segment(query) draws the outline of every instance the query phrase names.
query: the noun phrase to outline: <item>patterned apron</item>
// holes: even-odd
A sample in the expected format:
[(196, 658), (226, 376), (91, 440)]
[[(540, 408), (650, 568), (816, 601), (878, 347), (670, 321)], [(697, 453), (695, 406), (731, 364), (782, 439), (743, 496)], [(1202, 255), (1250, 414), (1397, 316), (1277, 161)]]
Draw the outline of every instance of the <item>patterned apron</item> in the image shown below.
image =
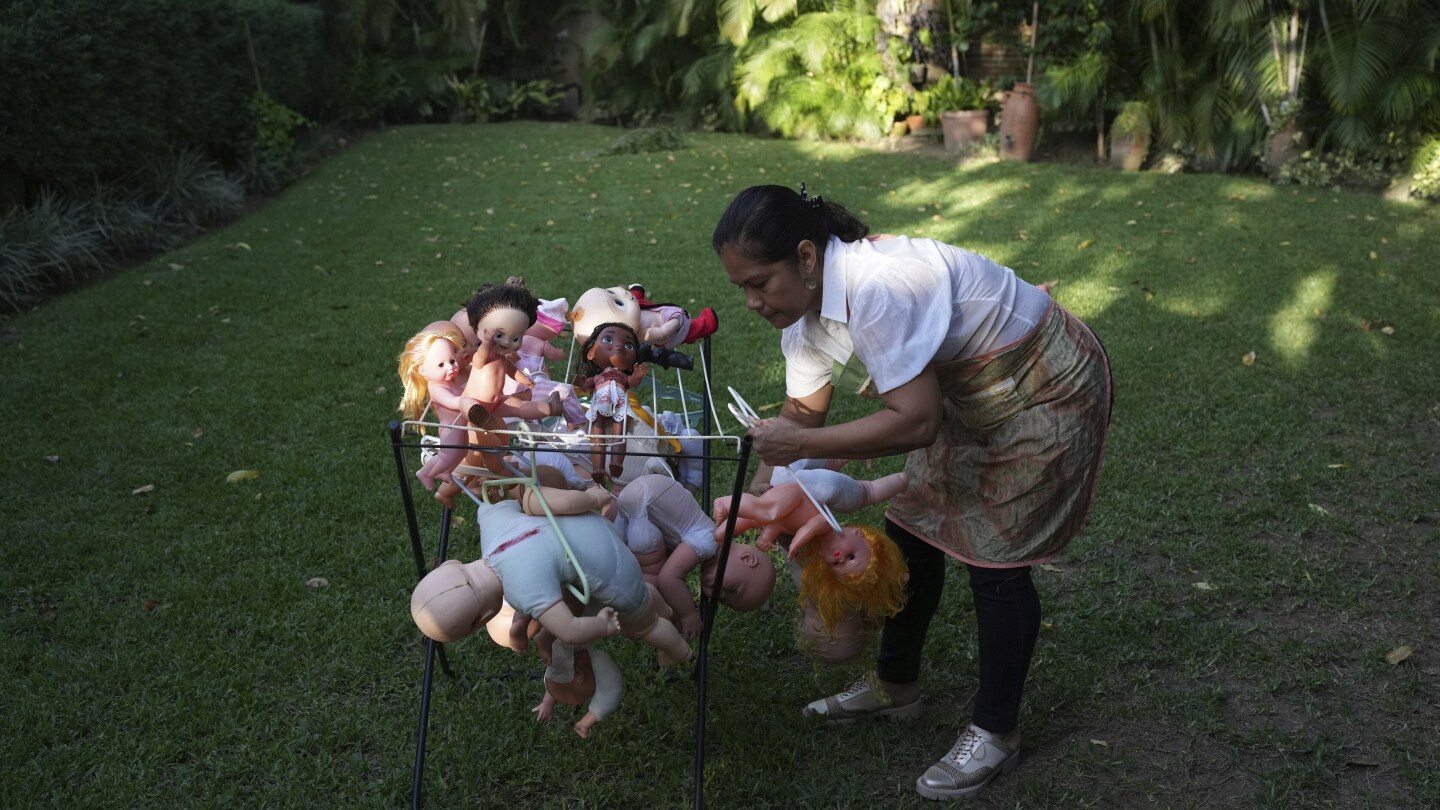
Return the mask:
[(943, 396), (944, 415), (934, 444), (909, 453), (905, 466), (911, 488), (891, 500), (886, 517), (961, 561), (984, 567), (1016, 567), (1043, 562), (1054, 556), (1083, 528), (1092, 504), (1104, 454), (1112, 397), (1109, 361), (1098, 339), (1084, 323), (1053, 302), (1038, 326), (1023, 339), (984, 355), (933, 365)]

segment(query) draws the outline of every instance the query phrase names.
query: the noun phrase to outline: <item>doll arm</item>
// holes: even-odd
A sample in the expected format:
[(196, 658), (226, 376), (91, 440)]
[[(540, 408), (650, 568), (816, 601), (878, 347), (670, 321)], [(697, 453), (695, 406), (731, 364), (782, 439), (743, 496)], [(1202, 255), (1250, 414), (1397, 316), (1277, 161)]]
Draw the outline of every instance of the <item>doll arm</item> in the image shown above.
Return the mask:
[(602, 487), (593, 486), (583, 490), (575, 490), (541, 486), (533, 489), (527, 486), (521, 486), (521, 491), (516, 499), (520, 501), (523, 513), (533, 516), (544, 516), (545, 512), (540, 502), (548, 505), (553, 515), (574, 515), (587, 513), (601, 509), (613, 499), (613, 495)]
[(639, 385), (644, 379), (648, 373), (648, 364), (640, 363), (635, 366), (632, 373), (627, 379), (628, 387), (634, 387)]
[(574, 377), (573, 385), (575, 388), (588, 393), (593, 392), (594, 386), (593, 378), (579, 374)]
[(509, 646), (514, 652), (522, 654), (526, 652), (530, 645), (529, 626), (531, 621), (531, 617), (519, 611), (515, 611), (508, 632)]
[(614, 608), (604, 606), (596, 616), (577, 617), (562, 600), (548, 609), (537, 618), (540, 624), (558, 639), (572, 645), (584, 644), (594, 640), (618, 634), (620, 630), (619, 618)]
[(789, 558), (793, 559), (798, 550), (815, 537), (822, 536), (832, 530), (823, 514), (818, 513), (796, 531), (789, 547)]
[(555, 703), (553, 695), (546, 689), (544, 696), (540, 704), (532, 708), (532, 712), (536, 715), (536, 721), (547, 721), (551, 719)]
[(867, 507), (887, 500), (905, 491), (908, 487), (909, 477), (904, 471), (870, 481), (859, 481), (864, 493), (862, 508)]
[(431, 382), (428, 387), (428, 395), (431, 401), (435, 406), (440, 407), (463, 414), (464, 410), (460, 404), (463, 395), (461, 391), (441, 383)]
[(700, 565), (699, 555), (687, 543), (680, 543), (670, 553), (657, 579), (656, 586), (673, 612), (674, 620), (684, 638), (690, 640), (698, 636), (703, 625), (685, 576)]

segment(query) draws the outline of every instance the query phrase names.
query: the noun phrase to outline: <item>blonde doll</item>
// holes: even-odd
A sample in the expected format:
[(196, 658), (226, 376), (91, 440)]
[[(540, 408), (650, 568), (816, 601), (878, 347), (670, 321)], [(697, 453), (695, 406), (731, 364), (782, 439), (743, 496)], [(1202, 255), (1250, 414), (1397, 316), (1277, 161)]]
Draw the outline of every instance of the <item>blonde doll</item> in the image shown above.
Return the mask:
[[(406, 420), (419, 420), (428, 407), (434, 409), (436, 421), (445, 426), (440, 429), (439, 437), (441, 445), (465, 445), (467, 440), (461, 402), (464, 378), (458, 356), (466, 349), (462, 333), (449, 322), (437, 322), (429, 325), (408, 340), (398, 359), (398, 373), (402, 381), (403, 391), (399, 409)], [(416, 473), (416, 477), (427, 490), (433, 489), (435, 478), (448, 474), (466, 453), (464, 446), (439, 449)]]

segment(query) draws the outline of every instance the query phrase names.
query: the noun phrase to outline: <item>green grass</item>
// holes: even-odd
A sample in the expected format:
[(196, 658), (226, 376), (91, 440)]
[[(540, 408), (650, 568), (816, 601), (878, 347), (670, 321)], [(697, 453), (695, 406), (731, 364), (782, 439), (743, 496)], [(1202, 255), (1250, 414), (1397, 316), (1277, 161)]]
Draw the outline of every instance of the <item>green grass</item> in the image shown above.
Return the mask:
[[(978, 801), (984, 807), (1420, 807), (1440, 803), (1440, 711), (1435, 706), (1440, 464), (1440, 287), (1437, 209), (1230, 177), (1129, 175), (1051, 165), (983, 164), (719, 135), (694, 135), (677, 151), (598, 158), (619, 133), (575, 124), (399, 128), (357, 144), (246, 220), (149, 263), (67, 295), (0, 326), (7, 446), (3, 509), (0, 777), (11, 806), (393, 806), (408, 801), (423, 647), (406, 611), (414, 575), (385, 427), (399, 398), (394, 358), (410, 333), (453, 312), (476, 285), (520, 274), (545, 298), (639, 280), (659, 299), (718, 309), (717, 380), (772, 408), (783, 393), (777, 333), (745, 310), (709, 248), (710, 231), (731, 195), (753, 183), (799, 184), (860, 211), (876, 231), (940, 237), (989, 255), (1032, 281), (1056, 280), (1055, 296), (1094, 327), (1112, 355), (1117, 395), (1107, 463), (1090, 529), (1039, 580), (1047, 617), (1022, 717), (1026, 763)], [(814, 669), (793, 649), (793, 591), (786, 582), (762, 612), (721, 615), (712, 643), (706, 798), (711, 807), (924, 805), (910, 784), (953, 740), (975, 687), (973, 614), (963, 576), (953, 567), (923, 671), (931, 711), (911, 726), (808, 727), (797, 707), (842, 685), (849, 673)], [(425, 784), (431, 806), (675, 807), (690, 804), (695, 684), (656, 675), (646, 648), (609, 643), (628, 680), (623, 707), (586, 742), (571, 733), (572, 710), (541, 726), (528, 713), (540, 695), (536, 664), (476, 638), (450, 647), (462, 679), (436, 681)], [(421, 499), (425, 536), (433, 542), (439, 507)], [(474, 538), (460, 530), (455, 555), (474, 557)], [(1383, 656), (1403, 643), (1416, 653), (1396, 666)], [(259, 479), (227, 485), (228, 472), (258, 469)], [(853, 418), (867, 405), (845, 399), (835, 415)]]

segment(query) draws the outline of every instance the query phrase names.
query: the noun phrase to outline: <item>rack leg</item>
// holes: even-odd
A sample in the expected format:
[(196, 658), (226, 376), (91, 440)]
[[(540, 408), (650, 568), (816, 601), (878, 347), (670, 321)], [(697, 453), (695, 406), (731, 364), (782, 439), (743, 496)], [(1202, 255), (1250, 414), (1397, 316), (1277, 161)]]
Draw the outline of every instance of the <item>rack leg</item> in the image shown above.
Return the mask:
[[(708, 644), (712, 632), (718, 601), (714, 596), (706, 597), (702, 592), (701, 609), (703, 624), (699, 642), (696, 668), (697, 676), (696, 741), (694, 759), (694, 788), (693, 807), (698, 810), (703, 807), (703, 781), (705, 754), (704, 744), (705, 732)], [(732, 508), (727, 518), (724, 541), (720, 549), (712, 595), (722, 593), (725, 570), (739, 512), (738, 508)], [(747, 435), (741, 441), (732, 493), (732, 504), (738, 505), (742, 493), (752, 445), (752, 439)]]

